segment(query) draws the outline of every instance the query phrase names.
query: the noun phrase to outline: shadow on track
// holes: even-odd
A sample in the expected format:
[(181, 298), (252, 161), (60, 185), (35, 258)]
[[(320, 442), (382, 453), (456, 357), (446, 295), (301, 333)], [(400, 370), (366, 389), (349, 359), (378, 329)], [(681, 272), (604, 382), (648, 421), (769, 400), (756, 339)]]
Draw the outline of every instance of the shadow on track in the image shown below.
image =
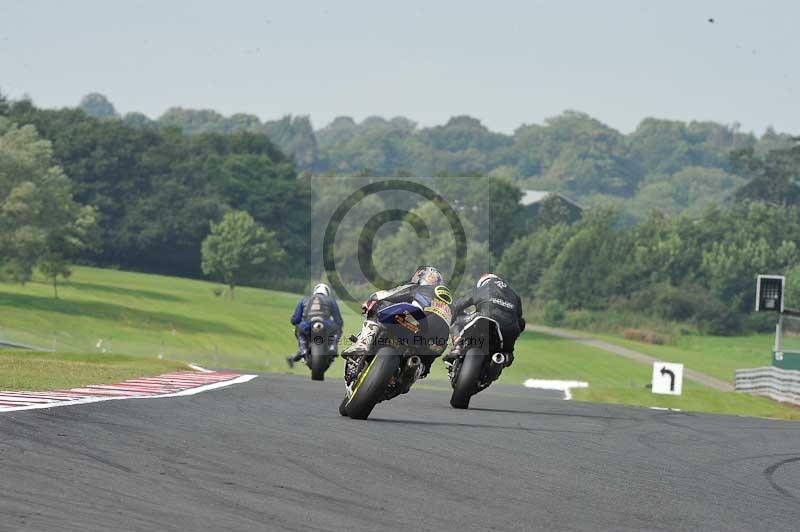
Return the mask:
[(550, 412), (519, 410), (486, 408), (470, 407), (469, 411), (488, 412), (514, 414), (537, 415), (545, 416), (568, 417), (609, 420), (621, 420), (628, 421), (635, 419), (631, 417), (607, 416), (555, 412)]
[(404, 419), (388, 419), (374, 418), (370, 417), (369, 422), (383, 423), (405, 425), (416, 425), (434, 427), (447, 427), (464, 428), (487, 429), (517, 431), (536, 433), (540, 432), (547, 433), (563, 433), (586, 434), (597, 434), (601, 430), (566, 430), (539, 428), (535, 428), (518, 426), (496, 425), (472, 423), (441, 422)]

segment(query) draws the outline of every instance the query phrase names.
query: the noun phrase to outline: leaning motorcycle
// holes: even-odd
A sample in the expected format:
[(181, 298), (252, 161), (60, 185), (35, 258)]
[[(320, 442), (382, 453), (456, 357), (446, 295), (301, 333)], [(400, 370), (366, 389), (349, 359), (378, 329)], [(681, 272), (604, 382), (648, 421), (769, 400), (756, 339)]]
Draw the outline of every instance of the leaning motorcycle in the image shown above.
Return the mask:
[(458, 341), (461, 347), (462, 354), (453, 361), (449, 368), (449, 377), (453, 391), (450, 402), (451, 406), (458, 409), (467, 409), (472, 396), (487, 388), (494, 381), (499, 377), (506, 362), (506, 356), (502, 352), (503, 343), (501, 331), (498, 323), (493, 319), (479, 315), (474, 315), (467, 322), (461, 330)]
[(308, 337), (308, 351), (305, 357), (305, 361), (311, 372), (311, 379), (315, 381), (323, 381), (325, 373), (330, 366), (337, 355), (337, 337), (338, 331), (327, 330), (329, 329), (322, 319), (316, 318), (311, 321), (310, 331)]
[(422, 357), (436, 357), (442, 353), (447, 344), (451, 316), (449, 306), (438, 298), (424, 304), (417, 302), (392, 304), (378, 311), (376, 321), (381, 325), (371, 348), (366, 354), (346, 359), (345, 380), (346, 394), (339, 407), (340, 414), (355, 419), (366, 419), (378, 403), (408, 392), (413, 384), (420, 378), (425, 368)]

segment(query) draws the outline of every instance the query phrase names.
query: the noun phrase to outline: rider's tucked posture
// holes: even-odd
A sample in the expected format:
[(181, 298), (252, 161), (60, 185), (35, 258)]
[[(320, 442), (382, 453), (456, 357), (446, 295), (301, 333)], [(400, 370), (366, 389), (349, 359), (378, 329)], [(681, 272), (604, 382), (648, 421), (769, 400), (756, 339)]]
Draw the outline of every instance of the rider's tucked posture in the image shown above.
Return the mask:
[(341, 333), (343, 322), (339, 308), (335, 298), (331, 295), (331, 291), (328, 285), (321, 283), (315, 286), (312, 294), (308, 297), (304, 298), (299, 301), (291, 318), (291, 323), (296, 326), (295, 331), (298, 342), (298, 351), (296, 355), (287, 357), (287, 361), (290, 367), (293, 367), (294, 363), (303, 359), (308, 351), (308, 336), (313, 320), (322, 320), (327, 331), (333, 331), (334, 339), (330, 342), (331, 350), (335, 349), (338, 342), (338, 338)]
[[(468, 294), (455, 301), (452, 308), (455, 320), (452, 330), (454, 338), (458, 336), (464, 325), (477, 314), (492, 319), (498, 323), (502, 335), (503, 349), (507, 359), (506, 366), (510, 366), (513, 362), (513, 353), (516, 340), (525, 327), (525, 321), (522, 315), (521, 298), (509, 287), (508, 283), (495, 274), (490, 273), (480, 276), (475, 288)], [(454, 361), (461, 354), (460, 347), (454, 343), (453, 349), (443, 358), (446, 363)], [(464, 310), (471, 306), (476, 306), (476, 314), (465, 315)]]
[[(362, 311), (365, 315), (364, 323), (356, 341), (341, 353), (343, 357), (348, 357), (362, 355), (368, 351), (375, 340), (380, 329), (380, 324), (375, 320), (378, 311), (392, 304), (404, 302), (418, 305), (422, 308), (430, 308), (434, 299), (443, 306), (440, 315), (449, 325), (451, 320), (450, 303), (450, 292), (444, 284), (441, 273), (435, 267), (420, 267), (408, 283), (392, 289), (375, 292), (370, 297), (362, 306)], [(432, 356), (422, 356), (421, 358), (425, 367), (421, 377), (426, 376), (434, 359), (442, 353), (448, 340), (445, 333), (445, 337), (431, 348)]]

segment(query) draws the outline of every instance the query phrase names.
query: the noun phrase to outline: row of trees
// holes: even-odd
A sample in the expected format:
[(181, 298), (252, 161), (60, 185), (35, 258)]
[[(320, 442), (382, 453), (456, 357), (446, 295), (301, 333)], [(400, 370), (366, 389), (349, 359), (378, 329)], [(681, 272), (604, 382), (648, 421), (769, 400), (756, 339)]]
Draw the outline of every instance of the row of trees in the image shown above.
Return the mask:
[[(521, 187), (561, 191), (588, 206), (613, 206), (621, 210), (627, 223), (645, 220), (654, 207), (668, 213), (697, 215), (711, 203), (725, 202), (743, 181), (730, 164), (731, 151), (750, 148), (758, 155), (790, 145), (789, 136), (769, 130), (760, 137), (740, 131), (738, 125), (728, 126), (712, 122), (684, 122), (647, 118), (628, 136), (583, 113), (568, 111), (541, 124), (521, 125), (511, 136), (491, 131), (478, 120), (468, 116), (453, 117), (445, 125), (423, 128), (403, 116), (390, 119), (371, 117), (359, 122), (343, 116), (315, 132), (308, 117), (285, 117), (279, 120), (262, 122), (255, 115), (237, 114), (227, 117), (213, 111), (172, 108), (154, 121), (137, 112), (126, 115), (121, 119), (138, 127), (178, 127), (187, 134), (249, 132), (263, 133), (293, 157), (300, 171), (321, 175), (375, 175), (380, 176), (429, 175), (488, 175), (511, 179)], [(111, 104), (100, 94), (85, 97), (81, 107), (98, 116), (118, 118)]]
[[(224, 280), (231, 288), (239, 283), (298, 290), (303, 288), (310, 274), (312, 231), (323, 232), (327, 219), (311, 224), (314, 209), (339, 200), (351, 190), (348, 180), (298, 178), (294, 164), (263, 134), (252, 132), (186, 134), (174, 127), (137, 127), (119, 118), (103, 98), (87, 98), (82, 109), (43, 110), (24, 100), (3, 103), (0, 113), (9, 124), (25, 124), (25, 130), (41, 135), (50, 148), (50, 159), (62, 169), (76, 205), (90, 206), (95, 229), (91, 244), (73, 250), (72, 256), (82, 263), (190, 277), (212, 275)], [(460, 205), (470, 229), (470, 250), (475, 250), (473, 263), (485, 269), (526, 228), (521, 217), (520, 188), (501, 178), (471, 179), (466, 183), (441, 177), (434, 188), (445, 188), (451, 203)], [(413, 254), (395, 251), (409, 243), (410, 234), (403, 232), (393, 237), (374, 240), (375, 264), (399, 279), (415, 268), (419, 259), (441, 264), (453, 262), (453, 242), (440, 241)], [(355, 241), (337, 253), (354, 273), (360, 268), (357, 258), (365, 254), (364, 243)], [(405, 204), (405, 208), (428, 219), (431, 208), (420, 198)], [(257, 236), (254, 256), (232, 251), (252, 243), (253, 227), (264, 233)], [(376, 197), (371, 200), (380, 211), (396, 206), (393, 199)], [(449, 234), (432, 220), (435, 237)], [(352, 227), (349, 232), (357, 236), (362, 227)], [(235, 213), (239, 218), (222, 219), (228, 213)]]
[[(344, 219), (342, 230), (354, 238), (336, 245), (343, 280), (358, 284), (363, 268), (360, 258), (371, 256), (373, 268), (384, 276), (399, 280), (421, 262), (435, 263), (447, 272), (464, 259), (469, 277), (497, 267), (527, 298), (571, 308), (602, 309), (617, 307), (673, 320), (691, 319), (698, 327), (713, 332), (734, 332), (751, 325), (746, 317), (752, 305), (752, 276), (758, 272), (791, 272), (800, 287), (800, 148), (788, 137), (768, 134), (759, 139), (717, 125), (667, 123), (646, 120), (632, 136), (624, 137), (583, 115), (568, 113), (544, 125), (523, 127), (511, 138), (490, 132), (474, 120), (461, 116), (438, 128), (419, 129), (406, 119), (369, 119), (360, 124), (342, 118), (315, 134), (321, 145), (357, 146), (361, 129), (395, 131), (385, 139), (415, 139), (444, 152), (494, 153), (529, 142), (523, 165), (579, 190), (600, 191), (617, 199), (638, 191), (623, 204), (602, 201), (574, 224), (556, 203), (542, 205), (534, 224), (519, 203), (522, 182), (497, 174), (469, 180), (452, 179), (443, 171), (430, 183), (458, 209), (468, 240), (466, 257), (459, 257), (449, 224), (428, 201), (380, 195), (371, 196), (354, 218)], [(337, 177), (299, 178), (295, 164), (259, 130), (265, 124), (252, 121), (253, 129), (188, 134), (176, 127), (116, 116), (114, 109), (95, 97), (91, 116), (81, 109), (41, 110), (28, 101), (7, 102), (0, 97), (0, 245), (4, 275), (25, 282), (37, 266), (53, 280), (69, 273), (69, 260), (191, 277), (210, 275), (225, 281), (232, 290), (239, 283), (302, 290), (315, 260), (312, 243), (353, 184)], [(386, 226), (363, 229), (376, 213), (409, 211)], [(406, 155), (389, 149), (390, 143), (377, 150), (396, 158), (391, 167), (397, 169)], [(427, 233), (420, 235), (410, 222), (418, 219), (426, 221)], [(721, 189), (731, 198), (724, 204), (714, 200)], [(280, 127), (291, 137), (292, 120)]]
[[(82, 263), (191, 277), (201, 277), (201, 243), (210, 231), (210, 222), (219, 222), (226, 212), (237, 210), (246, 211), (257, 223), (274, 231), (277, 243), (285, 253), (283, 268), (303, 276), (307, 262), (307, 238), (297, 238), (309, 232), (308, 211), (312, 195), (308, 187), (298, 186), (295, 165), (264, 134), (251, 133), (186, 135), (176, 128), (137, 128), (116, 119), (96, 119), (79, 109), (43, 110), (24, 100), (1, 103), (0, 116), (15, 135), (40, 136), (49, 151), (34, 158), (41, 167), (57, 167), (75, 205), (92, 207), (81, 220), (94, 218), (96, 230), (92, 244), (81, 247), (77, 256)], [(15, 169), (7, 174), (22, 182), (30, 181)], [(47, 208), (65, 203), (60, 198), (52, 197)], [(59, 226), (58, 220), (48, 213), (48, 220)], [(22, 242), (21, 233), (10, 240)]]
[[(787, 273), (792, 287), (800, 285), (800, 149), (800, 144), (790, 148), (774, 150), (762, 157), (749, 148), (735, 153), (734, 164), (751, 179), (737, 190), (735, 204), (726, 209), (710, 206), (700, 217), (670, 216), (653, 211), (646, 221), (635, 226), (620, 224), (620, 213), (612, 209), (599, 208), (589, 212), (575, 224), (541, 224), (536, 231), (514, 241), (504, 254), (499, 269), (522, 291), (544, 302), (555, 302), (567, 309), (599, 309), (618, 308), (645, 313), (668, 320), (693, 321), (700, 329), (715, 333), (731, 333), (755, 326), (750, 315), (754, 300), (754, 276), (758, 273)], [(788, 296), (800, 298), (800, 292)]]

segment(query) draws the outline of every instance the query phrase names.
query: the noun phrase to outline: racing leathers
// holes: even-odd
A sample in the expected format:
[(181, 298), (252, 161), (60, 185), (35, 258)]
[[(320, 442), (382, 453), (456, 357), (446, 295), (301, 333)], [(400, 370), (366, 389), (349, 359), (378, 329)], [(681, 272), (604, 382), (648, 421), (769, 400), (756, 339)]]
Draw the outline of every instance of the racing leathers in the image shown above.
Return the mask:
[[(502, 349), (507, 359), (506, 366), (510, 366), (513, 362), (513, 354), (516, 340), (525, 328), (525, 321), (522, 315), (522, 307), (521, 300), (517, 293), (513, 291), (503, 279), (495, 278), (482, 286), (473, 288), (471, 292), (456, 300), (452, 307), (454, 318), (454, 323), (451, 329), (454, 339), (459, 336), (462, 329), (466, 323), (478, 315), (489, 318), (497, 322), (502, 336)], [(459, 347), (454, 344), (454, 349), (445, 357), (445, 361), (451, 361), (460, 355)], [(472, 314), (464, 314), (465, 309), (473, 305), (477, 310)]]
[(286, 360), (291, 364), (304, 358), (308, 350), (308, 335), (313, 321), (322, 320), (327, 331), (332, 331), (333, 338), (329, 345), (334, 353), (343, 325), (343, 320), (335, 297), (322, 294), (312, 294), (311, 296), (305, 297), (298, 302), (290, 321), (295, 327), (295, 333), (298, 343), (298, 353)]
[[(446, 310), (435, 313), (444, 320), (450, 327), (452, 314), (449, 306), (450, 300), (450, 293), (446, 286), (442, 284), (436, 286), (408, 283), (392, 289), (375, 292), (362, 304), (362, 313), (366, 316), (362, 328), (355, 342), (341, 353), (343, 357), (353, 357), (363, 355), (371, 349), (376, 339), (381, 326), (376, 319), (379, 311), (393, 304), (402, 302), (415, 304), (421, 308), (430, 310), (434, 301), (439, 307)], [(420, 379), (427, 375), (434, 360), (444, 351), (447, 341), (446, 337), (437, 342), (427, 353), (420, 356), (424, 366)]]

